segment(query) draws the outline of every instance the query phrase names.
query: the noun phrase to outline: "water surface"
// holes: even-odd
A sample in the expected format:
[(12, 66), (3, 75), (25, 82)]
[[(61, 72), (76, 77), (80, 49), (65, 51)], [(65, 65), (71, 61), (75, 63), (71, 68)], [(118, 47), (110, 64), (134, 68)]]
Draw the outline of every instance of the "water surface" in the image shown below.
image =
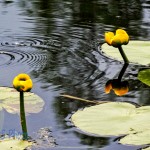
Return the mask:
[[(79, 149), (126, 150), (135, 150), (140, 147), (121, 145), (111, 137), (99, 137), (80, 132), (70, 123), (68, 118), (72, 112), (76, 111), (80, 108), (86, 107), (87, 103), (67, 99), (60, 96), (60, 94), (68, 94), (87, 99), (92, 99), (100, 101), (106, 100), (115, 101), (131, 101), (141, 105), (150, 105), (150, 88), (137, 80), (137, 73), (142, 66), (130, 64), (122, 78), (129, 81), (130, 89), (129, 93), (123, 97), (119, 97), (113, 94), (105, 94), (104, 89), (105, 83), (109, 80), (117, 77), (123, 65), (123, 63), (102, 56), (100, 52), (100, 46), (104, 41), (104, 31), (115, 31), (118, 27), (125, 29), (130, 36), (130, 40), (150, 40), (150, 4), (148, 0), (128, 0), (124, 1), (106, 0), (79, 0), (75, 1), (71, 0), (60, 1), (54, 0), (34, 0), (30, 1), (20, 0), (8, 1), (0, 0), (0, 63), (0, 85), (5, 86), (12, 87), (12, 79), (18, 74), (24, 72), (30, 75), (34, 83), (33, 92), (43, 98), (45, 105), (42, 111), (37, 114), (31, 114), (27, 116), (27, 123), (29, 135), (33, 138), (37, 139), (37, 132), (42, 128), (50, 128), (52, 136), (56, 139), (57, 146), (53, 148), (47, 143), (43, 145), (43, 149), (70, 149)], [(4, 110), (4, 115), (3, 130), (9, 132), (10, 130), (21, 131), (19, 116), (16, 114), (11, 114)]]

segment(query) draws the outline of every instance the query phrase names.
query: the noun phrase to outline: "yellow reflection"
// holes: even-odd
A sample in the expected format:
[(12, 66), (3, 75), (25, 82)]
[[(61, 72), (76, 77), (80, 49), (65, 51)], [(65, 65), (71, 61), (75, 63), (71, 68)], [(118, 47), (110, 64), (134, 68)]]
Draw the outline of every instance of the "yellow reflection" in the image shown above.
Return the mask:
[(128, 66), (128, 64), (124, 64), (123, 68), (121, 70), (117, 79), (108, 80), (106, 84), (105, 85), (105, 93), (107, 93), (107, 94), (111, 92), (113, 90), (116, 95), (121, 96), (126, 94), (126, 92), (127, 94), (129, 90), (129, 86), (128, 81), (120, 81), (122, 80), (122, 76), (123, 76)]

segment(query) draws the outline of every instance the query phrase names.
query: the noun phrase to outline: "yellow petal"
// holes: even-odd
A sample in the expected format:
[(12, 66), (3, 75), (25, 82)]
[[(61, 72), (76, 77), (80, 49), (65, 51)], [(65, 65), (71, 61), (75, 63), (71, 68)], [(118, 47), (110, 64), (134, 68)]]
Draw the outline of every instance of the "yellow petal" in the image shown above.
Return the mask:
[(128, 44), (129, 40), (129, 37), (126, 31), (122, 29), (117, 29), (116, 31), (116, 35), (118, 35), (120, 37), (121, 45), (125, 45)]
[(127, 45), (129, 41), (129, 37), (128, 34), (124, 34), (123, 38), (122, 36), (123, 40), (122, 38), (122, 44), (126, 45), (126, 43)]
[(121, 37), (118, 33), (118, 35), (115, 35), (112, 40), (112, 46), (117, 47), (123, 44), (121, 42)]
[(30, 91), (32, 88), (32, 81), (33, 80), (29, 79), (27, 80), (26, 80), (24, 84), (24, 88), (23, 91), (25, 92), (26, 91)]
[(105, 40), (107, 44), (111, 45), (112, 39), (114, 37), (114, 33), (112, 32), (106, 32), (105, 35)]
[(127, 34), (127, 32), (125, 30), (121, 29), (117, 29), (116, 32), (116, 34)]
[(23, 73), (18, 75), (18, 80), (23, 80), (24, 81), (30, 79), (29, 75)]

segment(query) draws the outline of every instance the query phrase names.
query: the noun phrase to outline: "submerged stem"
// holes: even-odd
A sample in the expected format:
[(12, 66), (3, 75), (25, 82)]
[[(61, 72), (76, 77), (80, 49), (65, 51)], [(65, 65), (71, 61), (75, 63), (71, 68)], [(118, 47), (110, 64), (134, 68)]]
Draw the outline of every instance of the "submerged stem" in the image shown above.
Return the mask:
[(118, 79), (120, 82), (122, 78), (122, 77), (124, 74), (129, 64), (127, 63), (125, 63), (119, 74)]
[(128, 59), (121, 46), (118, 47), (118, 48), (121, 55), (122, 56), (125, 63), (129, 64), (129, 60)]
[(27, 128), (26, 123), (25, 113), (24, 104), (24, 92), (21, 91), (20, 94), (20, 114), (21, 124), (22, 128), (23, 140), (27, 140), (28, 138)]

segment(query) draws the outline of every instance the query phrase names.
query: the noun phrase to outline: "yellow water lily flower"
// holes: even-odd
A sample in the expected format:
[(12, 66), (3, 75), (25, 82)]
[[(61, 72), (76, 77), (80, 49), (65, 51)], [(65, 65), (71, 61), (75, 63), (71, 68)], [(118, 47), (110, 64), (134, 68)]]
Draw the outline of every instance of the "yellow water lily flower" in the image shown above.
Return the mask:
[(32, 82), (32, 80), (31, 80), (29, 75), (22, 73), (18, 75), (14, 78), (13, 82), (13, 86), (17, 91), (22, 92), (20, 91), (24, 92), (27, 92), (31, 90), (33, 85)]
[(113, 90), (116, 95), (121, 96), (126, 94), (126, 92), (127, 94), (129, 90), (128, 83), (127, 81), (122, 81), (122, 82), (117, 79), (112, 79), (114, 80), (110, 80), (106, 83), (105, 88), (105, 93), (108, 93), (106, 94), (110, 93), (111, 90)]
[(117, 29), (116, 32), (115, 36), (113, 32), (106, 32), (105, 35), (105, 40), (108, 45), (116, 47), (120, 47), (119, 46), (128, 44), (129, 40), (129, 37), (126, 31), (122, 29)]

